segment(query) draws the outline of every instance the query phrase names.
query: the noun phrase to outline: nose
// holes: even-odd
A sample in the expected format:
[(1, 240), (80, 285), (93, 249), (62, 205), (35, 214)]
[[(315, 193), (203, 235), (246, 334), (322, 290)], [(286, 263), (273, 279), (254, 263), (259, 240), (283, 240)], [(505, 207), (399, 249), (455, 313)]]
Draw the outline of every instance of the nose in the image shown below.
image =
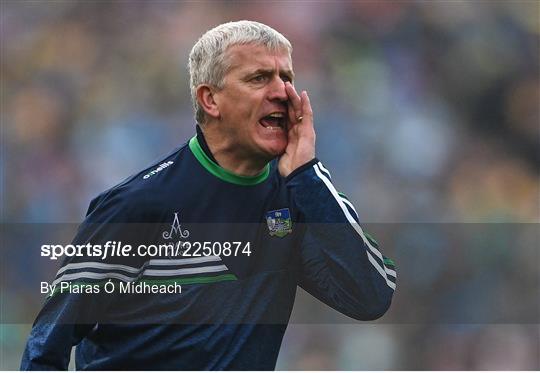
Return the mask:
[(285, 82), (279, 77), (277, 77), (272, 80), (272, 82), (269, 87), (269, 91), (268, 98), (271, 101), (276, 101), (285, 102), (289, 99), (288, 98), (285, 88)]

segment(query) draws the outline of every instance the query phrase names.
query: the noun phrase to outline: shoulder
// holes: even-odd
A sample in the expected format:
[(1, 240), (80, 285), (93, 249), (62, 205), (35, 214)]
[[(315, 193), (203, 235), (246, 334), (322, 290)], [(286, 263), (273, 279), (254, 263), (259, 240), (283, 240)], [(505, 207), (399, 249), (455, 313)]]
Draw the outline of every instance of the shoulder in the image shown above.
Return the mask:
[(156, 205), (156, 201), (162, 200), (164, 195), (171, 189), (170, 184), (175, 182), (176, 177), (173, 177), (186, 155), (187, 148), (187, 142), (166, 156), (161, 158), (138, 172), (130, 176), (118, 184), (106, 190), (91, 200), (86, 216), (86, 220), (106, 220), (133, 221), (144, 222), (144, 215), (148, 213), (148, 209)]

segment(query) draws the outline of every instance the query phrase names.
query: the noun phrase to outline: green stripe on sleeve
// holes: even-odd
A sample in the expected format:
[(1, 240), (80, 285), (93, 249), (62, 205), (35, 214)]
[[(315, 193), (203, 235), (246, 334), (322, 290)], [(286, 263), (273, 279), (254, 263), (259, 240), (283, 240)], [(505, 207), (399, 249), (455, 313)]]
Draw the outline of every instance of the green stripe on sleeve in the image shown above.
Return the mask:
[(338, 195), (347, 200), (350, 201), (349, 199), (344, 193), (338, 192)]
[(365, 231), (364, 230), (364, 235), (367, 237), (370, 242), (378, 247), (378, 243), (377, 242), (370, 234)]

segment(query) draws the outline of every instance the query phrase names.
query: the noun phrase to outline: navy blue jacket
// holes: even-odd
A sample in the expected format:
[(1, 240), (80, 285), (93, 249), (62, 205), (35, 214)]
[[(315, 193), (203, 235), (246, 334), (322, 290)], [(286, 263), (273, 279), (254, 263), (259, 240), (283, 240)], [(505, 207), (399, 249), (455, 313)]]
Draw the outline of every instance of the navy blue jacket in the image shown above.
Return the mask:
[[(21, 369), (67, 369), (72, 346), (76, 345), (76, 369), (105, 370), (273, 370), (292, 309), (297, 285), (340, 312), (357, 320), (375, 320), (387, 311), (395, 288), (396, 274), (392, 261), (381, 255), (376, 242), (363, 232), (352, 204), (334, 188), (329, 171), (316, 159), (299, 168), (286, 178), (280, 177), (276, 161), (271, 162), (262, 173), (254, 177), (240, 177), (220, 167), (212, 156), (200, 133), (167, 157), (102, 194), (91, 202), (87, 215), (74, 240), (74, 244), (104, 244), (109, 241), (132, 246), (132, 254), (124, 256), (93, 257), (89, 255), (66, 257), (53, 283), (60, 287), (61, 283), (87, 286), (91, 293), (59, 291), (48, 297), (33, 326), (22, 360)], [(181, 292), (155, 293), (119, 292), (119, 284), (181, 285)], [(135, 251), (141, 245), (171, 244), (175, 249), (164, 254)], [(111, 295), (103, 290), (109, 279), (116, 289)]]

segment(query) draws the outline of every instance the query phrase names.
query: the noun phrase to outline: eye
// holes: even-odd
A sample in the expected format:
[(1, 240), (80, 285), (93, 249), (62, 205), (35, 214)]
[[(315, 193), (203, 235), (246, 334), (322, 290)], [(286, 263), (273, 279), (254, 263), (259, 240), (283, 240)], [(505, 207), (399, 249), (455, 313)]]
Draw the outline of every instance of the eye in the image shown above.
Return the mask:
[(282, 81), (285, 82), (291, 82), (292, 84), (292, 79), (288, 76), (281, 76)]
[(250, 80), (253, 82), (257, 83), (261, 83), (265, 81), (266, 80), (266, 76), (264, 75), (258, 75), (254, 77)]

